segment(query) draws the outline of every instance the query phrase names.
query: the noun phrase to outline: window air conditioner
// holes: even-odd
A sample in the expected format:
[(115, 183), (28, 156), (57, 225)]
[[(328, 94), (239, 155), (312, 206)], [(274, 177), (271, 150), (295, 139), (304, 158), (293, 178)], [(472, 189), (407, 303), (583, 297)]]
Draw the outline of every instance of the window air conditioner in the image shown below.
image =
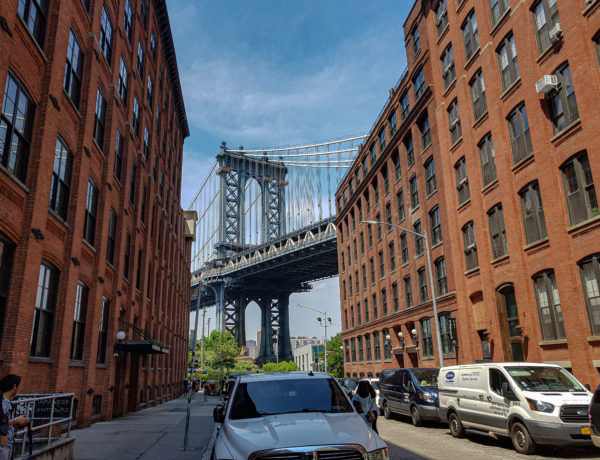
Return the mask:
[(554, 75), (544, 75), (536, 84), (536, 89), (537, 93), (547, 94), (558, 86), (558, 78)]
[(562, 37), (562, 28), (560, 22), (558, 22), (550, 29), (549, 34), (551, 42), (554, 43), (558, 42)]

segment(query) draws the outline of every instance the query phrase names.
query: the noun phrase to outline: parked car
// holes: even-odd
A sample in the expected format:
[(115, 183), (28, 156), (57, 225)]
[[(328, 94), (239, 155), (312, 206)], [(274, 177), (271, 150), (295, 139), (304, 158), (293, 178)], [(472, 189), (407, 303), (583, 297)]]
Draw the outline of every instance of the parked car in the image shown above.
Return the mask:
[(476, 432), (494, 437), (502, 436), (510, 437), (516, 451), (523, 454), (534, 453), (537, 444), (569, 445), (584, 446), (591, 445), (589, 421), (589, 407), (592, 394), (566, 370), (557, 365), (529, 363), (486, 363), (480, 364), (445, 367), (440, 370), (439, 389), (439, 402), (440, 418), (449, 423), (450, 431), (454, 437), (461, 437), (467, 432)]
[(381, 407), (380, 395), (379, 378), (369, 378), (365, 380), (368, 380), (373, 387), (375, 391), (376, 395), (376, 403), (378, 407)]
[(600, 447), (600, 386), (598, 386), (592, 398), (589, 409), (589, 418), (591, 434), (591, 438), (593, 443), (596, 447)]
[(244, 375), (237, 378), (228, 404), (215, 413), (215, 422), (222, 424), (218, 432), (212, 454), (212, 459), (281, 458), (290, 458), (290, 454), (297, 454), (299, 458), (333, 458), (356, 459), (389, 460), (389, 453), (385, 443), (363, 420), (332, 376), (325, 373), (286, 372), (280, 373)]
[(379, 379), (381, 407), (387, 420), (395, 413), (409, 415), (414, 426), (421, 426), (424, 420), (435, 421), (439, 420), (438, 407), (438, 390), (437, 386), (439, 369), (435, 368), (402, 368), (382, 370)]

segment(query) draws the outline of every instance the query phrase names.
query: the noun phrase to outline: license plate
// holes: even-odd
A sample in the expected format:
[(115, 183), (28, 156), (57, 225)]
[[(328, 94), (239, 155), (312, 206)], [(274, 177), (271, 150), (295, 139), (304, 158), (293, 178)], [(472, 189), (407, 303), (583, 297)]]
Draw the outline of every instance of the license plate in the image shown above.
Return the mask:
[(581, 430), (581, 434), (588, 435), (590, 435), (591, 434), (590, 427), (582, 427)]

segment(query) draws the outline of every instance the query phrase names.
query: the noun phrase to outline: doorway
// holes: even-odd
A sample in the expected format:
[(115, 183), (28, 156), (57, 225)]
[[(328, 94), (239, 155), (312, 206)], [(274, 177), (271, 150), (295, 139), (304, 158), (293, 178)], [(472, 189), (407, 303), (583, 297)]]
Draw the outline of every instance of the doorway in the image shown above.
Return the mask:
[(506, 361), (524, 361), (521, 330), (518, 315), (518, 310), (514, 288), (513, 284), (507, 284), (500, 287), (496, 292), (496, 299), (504, 356)]

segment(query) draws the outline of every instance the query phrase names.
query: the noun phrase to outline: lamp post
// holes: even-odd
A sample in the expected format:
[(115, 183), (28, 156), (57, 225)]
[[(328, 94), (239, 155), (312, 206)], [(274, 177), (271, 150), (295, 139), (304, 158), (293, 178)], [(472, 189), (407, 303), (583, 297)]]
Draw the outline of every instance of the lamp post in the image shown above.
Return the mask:
[(375, 225), (385, 225), (402, 230), (422, 238), (425, 240), (425, 245), (429, 276), (432, 289), (432, 299), (436, 330), (436, 334), (440, 367), (444, 366), (443, 354), (439, 320), (438, 315), (437, 308), (435, 284), (434, 283), (432, 266), (429, 243), (428, 237), (426, 231), (422, 234), (416, 232), (391, 223), (376, 221), (361, 221), (360, 224)]
[(332, 322), (331, 318), (327, 316), (327, 311), (322, 312), (314, 308), (307, 306), (302, 306), (298, 304), (298, 308), (307, 308), (312, 310), (323, 315), (323, 318), (317, 317), (320, 326), (325, 329), (324, 362), (325, 369), (323, 370), (327, 373), (328, 369), (327, 352), (327, 328), (331, 326)]

